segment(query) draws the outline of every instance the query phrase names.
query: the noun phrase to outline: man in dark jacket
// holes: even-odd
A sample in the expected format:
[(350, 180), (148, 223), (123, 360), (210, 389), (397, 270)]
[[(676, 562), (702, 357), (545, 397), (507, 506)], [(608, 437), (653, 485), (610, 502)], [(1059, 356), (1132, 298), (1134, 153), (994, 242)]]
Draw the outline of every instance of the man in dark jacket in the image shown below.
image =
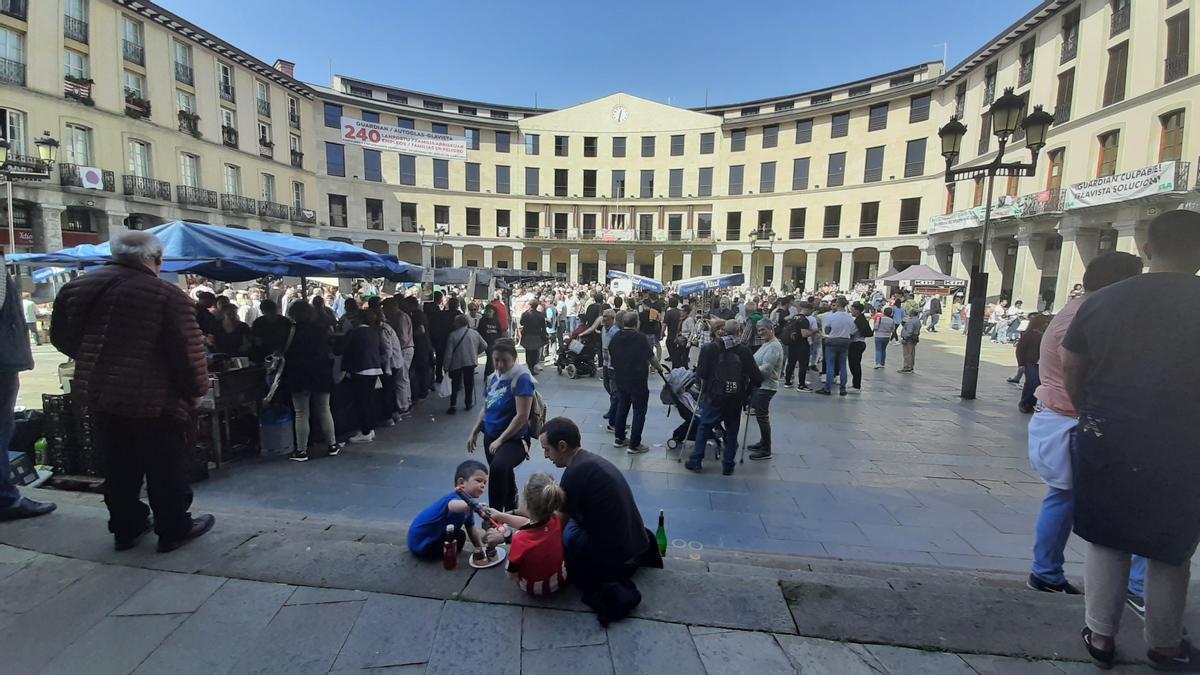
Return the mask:
[(0, 274), (4, 275), (0, 282), (0, 456), (3, 460), (0, 464), (0, 522), (48, 514), (57, 507), (52, 503), (42, 503), (22, 497), (11, 481), (7, 451), (14, 431), (13, 412), (19, 388), (19, 372), (33, 369), (34, 365), (29, 342), (28, 329), (22, 313), (22, 299), (19, 295), (17, 286), (4, 265), (4, 258), (0, 254)]
[(741, 411), (750, 396), (750, 391), (762, 383), (763, 377), (749, 349), (739, 341), (743, 326), (736, 320), (728, 320), (714, 335), (714, 339), (701, 349), (697, 369), (697, 376), (702, 384), (696, 441), (691, 455), (685, 466), (689, 470), (700, 472), (709, 433), (718, 423), (724, 426), (723, 475), (733, 474)]
[[(639, 324), (638, 315), (630, 311), (621, 314), (621, 330), (611, 338), (609, 346), (617, 404), (615, 418), (610, 422), (615, 434), (614, 447), (627, 447), (627, 454), (643, 454), (650, 450), (640, 442), (648, 408), (649, 391), (647, 385), (648, 367), (652, 364), (656, 370), (662, 368), (652, 350), (648, 336), (638, 330)], [(626, 438), (626, 424), (631, 407), (633, 411), (632, 425)]]
[[(162, 265), (162, 244), (153, 234), (129, 230), (111, 240), (113, 262), (67, 284), (58, 295), (52, 316), (51, 339), (55, 347), (76, 361), (73, 395), (90, 406), (106, 467), (105, 498), (117, 550), (131, 549), (151, 526), (151, 510), (160, 553), (170, 551), (207, 532), (215, 524), (212, 514), (191, 518), (192, 495), (186, 471), (195, 424), (194, 411), (209, 387), (205, 353), (194, 305), (181, 289), (157, 277)], [(143, 476), (148, 484), (149, 510), (139, 499)]]
[(267, 299), (260, 302), (261, 315), (251, 327), (250, 335), (251, 343), (251, 358), (256, 362), (260, 363), (273, 353), (286, 351), (287, 347), (287, 340), (293, 325), (289, 319), (279, 313), (278, 306), (274, 301)]

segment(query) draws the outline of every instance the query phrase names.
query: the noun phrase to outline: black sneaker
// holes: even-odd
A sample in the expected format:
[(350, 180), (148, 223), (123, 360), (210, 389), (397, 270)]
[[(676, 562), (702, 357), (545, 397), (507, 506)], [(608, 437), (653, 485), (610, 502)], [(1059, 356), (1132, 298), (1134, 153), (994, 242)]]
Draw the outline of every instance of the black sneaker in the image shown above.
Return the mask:
[(607, 431), (611, 433), (615, 431), (615, 428), (611, 425), (607, 425), (606, 428)]
[(1052, 593), (1064, 593), (1068, 595), (1082, 595), (1081, 591), (1072, 585), (1069, 581), (1065, 581), (1061, 584), (1052, 584), (1041, 579), (1034, 574), (1030, 574), (1027, 583), (1027, 587), (1036, 591)]
[(804, 384), (801, 384), (796, 387), (797, 391), (804, 392), (812, 392), (813, 390), (812, 388)]
[(1147, 651), (1147, 657), (1152, 668), (1159, 671), (1176, 672), (1200, 672), (1200, 651), (1191, 645), (1186, 638), (1181, 640), (1179, 654), (1171, 656), (1161, 654), (1152, 649)]
[(289, 455), (289, 459), (299, 462), (305, 462), (309, 460), (307, 450), (295, 450)]
[(1145, 601), (1144, 597), (1131, 593), (1127, 593), (1126, 604), (1143, 620), (1145, 620)]
[(343, 443), (334, 443), (329, 446), (328, 452), (328, 456), (337, 456), (343, 448)]
[(454, 406), (450, 406), (447, 410), (445, 414), (452, 415), (456, 414), (456, 409)]
[(702, 467), (701, 463), (688, 460), (685, 464), (685, 469), (698, 473), (702, 471)]
[(1093, 631), (1086, 626), (1082, 629), (1081, 636), (1086, 648), (1094, 663), (1097, 667), (1103, 670), (1108, 670), (1112, 668), (1115, 662), (1116, 655), (1115, 648), (1108, 651), (1103, 651), (1093, 646), (1092, 641)]
[(752, 451), (758, 450), (762, 448), (762, 443), (754, 443), (746, 445), (746, 449)]
[(172, 539), (165, 539), (160, 536), (158, 543), (157, 550), (160, 553), (166, 553), (177, 549), (191, 541), (202, 536), (211, 530), (215, 523), (215, 517), (209, 513), (192, 519), (190, 530), (181, 537)]
[(772, 454), (770, 449), (754, 449), (749, 454), (749, 458), (752, 460), (766, 460), (771, 458)]
[(723, 466), (722, 473), (723, 476), (732, 476), (734, 472), (734, 465)]
[(613, 446), (618, 448), (623, 447), (627, 447), (628, 443), (627, 439), (614, 439)]
[(649, 452), (649, 448), (643, 444), (637, 444), (639, 445), (628, 447), (626, 453), (632, 455), (643, 454)]
[(846, 396), (848, 393), (846, 389), (844, 388), (843, 387), (840, 391), (839, 395), (842, 396)]
[(817, 390), (816, 389), (815, 393), (821, 395), (828, 396), (832, 395), (830, 390), (826, 388), (821, 388), (823, 389)]

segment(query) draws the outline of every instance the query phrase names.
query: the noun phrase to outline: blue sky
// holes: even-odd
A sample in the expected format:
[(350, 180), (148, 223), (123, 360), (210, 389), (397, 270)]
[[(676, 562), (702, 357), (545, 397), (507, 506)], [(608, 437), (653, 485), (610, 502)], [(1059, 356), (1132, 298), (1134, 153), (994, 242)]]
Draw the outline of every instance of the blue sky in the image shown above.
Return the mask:
[(790, 0), (771, 4), (705, 0), (521, 0), (517, 2), (362, 0), (240, 0), (157, 0), (162, 5), (267, 62), (280, 58), (296, 62), (299, 79), (328, 85), (331, 72), (447, 96), (530, 106), (563, 107), (619, 91), (689, 108), (709, 103), (729, 103), (820, 88), (942, 58), (942, 42), (949, 42), (949, 66), (958, 62), (1036, 5), (1036, 0)]

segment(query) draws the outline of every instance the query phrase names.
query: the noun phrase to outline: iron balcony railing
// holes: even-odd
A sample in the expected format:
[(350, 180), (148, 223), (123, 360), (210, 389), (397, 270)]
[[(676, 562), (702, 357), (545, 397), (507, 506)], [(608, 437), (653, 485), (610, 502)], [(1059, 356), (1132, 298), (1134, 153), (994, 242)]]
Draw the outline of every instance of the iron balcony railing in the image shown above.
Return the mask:
[(1060, 64), (1065, 63), (1075, 58), (1077, 52), (1078, 42), (1077, 30), (1064, 34), (1061, 52)]
[(0, 14), (8, 15), (25, 21), (27, 17), (27, 0), (0, 0)]
[(273, 142), (266, 139), (260, 138), (259, 141), (259, 153), (261, 157), (269, 158), (273, 158), (273, 150), (274, 146)]
[(1174, 187), (1174, 191), (1187, 191), (1190, 183), (1190, 174), (1191, 162), (1185, 161), (1176, 161)]
[[(64, 186), (84, 187), (83, 180), (80, 171), (83, 167), (75, 164), (61, 163), (57, 165), (60, 169), (60, 184)], [(101, 172), (103, 188), (104, 191), (111, 192), (115, 192), (115, 176), (112, 171), (102, 170)]]
[(127, 39), (123, 41), (123, 56), (125, 60), (138, 65), (144, 65), (144, 47), (140, 44), (131, 41)]
[(177, 185), (176, 190), (177, 202), (182, 205), (189, 205), (217, 209), (217, 194), (215, 191), (184, 185)]
[(302, 168), (303, 164), (303, 159), (304, 153), (296, 150), (290, 150), (290, 161), (292, 166), (298, 168)]
[(238, 132), (235, 128), (227, 126), (222, 126), (222, 143), (227, 146), (234, 148), (238, 148)]
[(11, 84), (20, 86), (24, 86), (26, 81), (26, 66), (24, 63), (4, 58), (0, 58), (0, 83)]
[(1071, 103), (1069, 102), (1061, 102), (1057, 103), (1054, 112), (1054, 125), (1065, 123), (1071, 119)]
[(286, 220), (290, 218), (289, 207), (283, 204), (267, 201), (258, 201), (258, 215)]
[(253, 215), (257, 215), (257, 203), (255, 199), (233, 194), (225, 193), (220, 195), (220, 208), (224, 211)]
[(174, 67), (175, 77), (176, 81), (189, 85), (194, 84), (194, 76), (193, 69), (191, 66), (177, 62), (175, 62)]
[(79, 42), (84, 43), (88, 43), (88, 22), (68, 15), (64, 15), (64, 37)]
[(1022, 58), (1019, 68), (1018, 86), (1027, 84), (1032, 81), (1033, 67), (1033, 63), (1032, 56), (1028, 58)]
[(301, 128), (300, 121), (300, 117), (297, 111), (289, 111), (289, 124), (292, 128), (299, 129)]
[(220, 98), (230, 102), (235, 102), (235, 89), (233, 85), (234, 84), (221, 82), (219, 85), (219, 92)]
[(6, 171), (16, 174), (25, 175), (35, 175), (39, 174), (49, 177), (51, 169), (51, 165), (37, 157), (13, 154), (9, 154), (4, 165)]
[(258, 114), (262, 116), (269, 117), (271, 116), (271, 107), (269, 101), (261, 99), (256, 99), (256, 105)]
[(1186, 76), (1188, 73), (1188, 53), (1165, 58), (1164, 69), (1164, 82), (1169, 83)]
[(1114, 10), (1110, 22), (1110, 37), (1116, 36), (1129, 28), (1130, 24), (1131, 5), (1127, 3), (1124, 7)]
[(169, 182), (150, 178), (125, 174), (123, 178), (123, 191), (125, 195), (141, 197), (166, 201), (171, 201), (171, 186)]
[(292, 206), (289, 210), (289, 219), (295, 222), (309, 224), (316, 224), (316, 213), (314, 210)]

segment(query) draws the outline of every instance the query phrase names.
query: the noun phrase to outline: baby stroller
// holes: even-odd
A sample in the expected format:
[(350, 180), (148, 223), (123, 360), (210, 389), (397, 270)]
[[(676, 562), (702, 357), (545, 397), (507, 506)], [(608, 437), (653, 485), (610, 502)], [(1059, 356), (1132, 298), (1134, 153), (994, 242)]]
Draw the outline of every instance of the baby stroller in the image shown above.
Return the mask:
[[(667, 375), (659, 374), (663, 379), (664, 385), (659, 397), (663, 403), (676, 409), (681, 417), (681, 423), (673, 430), (671, 438), (666, 442), (669, 449), (680, 449), (686, 441), (695, 443), (699, 426), (696, 421), (701, 389), (699, 380), (694, 371), (682, 368), (675, 368)], [(710, 436), (716, 443), (718, 455), (722, 447), (723, 428), (718, 426)], [(677, 461), (683, 456), (681, 451)]]
[(590, 346), (592, 343), (579, 337), (579, 335), (588, 328), (584, 326), (580, 326), (565, 340), (559, 349), (555, 364), (558, 374), (564, 374), (573, 379), (581, 377), (594, 377), (597, 371), (595, 364), (595, 350)]

